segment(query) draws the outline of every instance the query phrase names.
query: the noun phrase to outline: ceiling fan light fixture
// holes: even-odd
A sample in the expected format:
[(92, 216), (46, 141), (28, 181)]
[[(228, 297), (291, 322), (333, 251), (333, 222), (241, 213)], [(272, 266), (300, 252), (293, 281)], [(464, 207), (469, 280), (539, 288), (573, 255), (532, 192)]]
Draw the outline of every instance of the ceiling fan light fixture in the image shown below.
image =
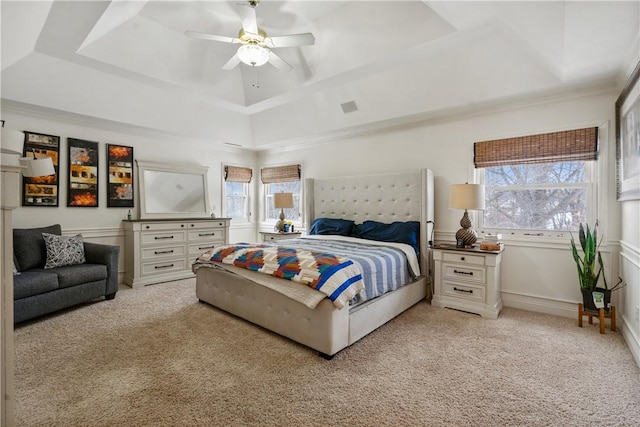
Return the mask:
[(238, 58), (244, 63), (251, 66), (261, 66), (268, 62), (269, 58), (269, 50), (259, 45), (255, 44), (245, 44), (240, 46), (237, 52)]

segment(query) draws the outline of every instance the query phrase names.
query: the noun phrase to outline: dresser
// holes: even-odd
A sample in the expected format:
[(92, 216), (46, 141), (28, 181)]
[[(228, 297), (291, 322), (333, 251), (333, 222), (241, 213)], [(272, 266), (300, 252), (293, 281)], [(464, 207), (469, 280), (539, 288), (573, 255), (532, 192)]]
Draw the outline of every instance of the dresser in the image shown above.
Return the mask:
[(446, 307), (478, 314), (484, 317), (496, 319), (502, 308), (502, 302), (500, 292), (500, 271), (503, 250), (497, 251), (483, 251), (477, 248), (456, 248), (454, 244), (449, 245), (437, 245), (432, 249), (435, 273), (434, 280), (434, 294), (432, 300), (432, 305), (438, 307)]
[(124, 283), (131, 287), (136, 288), (146, 285), (185, 278), (194, 277), (191, 267), (195, 259), (207, 250), (220, 245), (228, 244), (229, 218), (218, 218), (214, 219), (197, 219), (127, 220), (123, 221), (125, 233), (125, 270)]

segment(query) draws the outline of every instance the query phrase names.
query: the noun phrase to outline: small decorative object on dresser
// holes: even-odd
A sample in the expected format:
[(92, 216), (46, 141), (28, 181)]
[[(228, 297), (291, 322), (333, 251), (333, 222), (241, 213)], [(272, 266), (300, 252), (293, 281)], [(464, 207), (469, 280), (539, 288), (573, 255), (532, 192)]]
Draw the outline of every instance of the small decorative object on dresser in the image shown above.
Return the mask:
[(503, 248), (497, 251), (484, 251), (477, 248), (458, 248), (453, 244), (436, 244), (433, 248), (433, 256), (435, 267), (434, 292), (432, 302), (433, 306), (451, 308), (478, 314), (496, 320), (502, 308), (502, 302), (500, 292), (500, 268)]

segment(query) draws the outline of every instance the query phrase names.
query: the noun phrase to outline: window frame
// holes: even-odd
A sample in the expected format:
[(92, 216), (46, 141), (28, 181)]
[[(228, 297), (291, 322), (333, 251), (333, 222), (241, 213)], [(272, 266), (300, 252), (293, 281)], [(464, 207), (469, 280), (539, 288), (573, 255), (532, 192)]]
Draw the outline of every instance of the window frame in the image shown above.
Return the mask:
[(231, 218), (227, 211), (227, 190), (226, 186), (227, 182), (225, 179), (225, 171), (227, 166), (237, 167), (251, 169), (253, 177), (251, 181), (247, 183), (243, 183), (245, 190), (245, 214), (243, 219), (233, 218), (232, 225), (248, 225), (253, 222), (252, 217), (253, 183), (255, 176), (254, 168), (248, 165), (244, 165), (224, 163), (222, 166), (222, 186), (221, 190), (222, 196), (222, 204), (221, 211), (223, 217)]
[[(585, 180), (584, 184), (571, 184), (567, 185), (553, 184), (526, 185), (508, 186), (507, 188), (515, 190), (521, 189), (542, 188), (586, 188), (586, 214), (588, 224), (594, 224), (597, 217), (598, 207), (598, 195), (597, 191), (598, 185), (599, 173), (598, 160), (595, 161), (585, 161)], [(484, 223), (484, 210), (477, 213), (478, 232), (484, 233), (500, 233), (505, 237), (520, 238), (539, 237), (553, 239), (559, 238), (564, 239), (568, 237), (574, 231), (564, 230), (553, 230), (531, 229), (520, 228), (520, 229), (489, 227)], [(476, 181), (480, 184), (485, 185), (485, 194), (489, 194), (488, 187), (486, 187), (485, 172), (486, 168), (475, 169)]]
[[(300, 167), (300, 195), (300, 209), (299, 216), (296, 220), (291, 220), (296, 230), (301, 230), (305, 220), (305, 207), (304, 164), (300, 161), (290, 161), (282, 163), (260, 165), (258, 172), (258, 179), (260, 179), (260, 174), (263, 168), (280, 167), (280, 166), (297, 165)], [(267, 186), (272, 184), (265, 184), (260, 180), (260, 198), (261, 202), (260, 213), (260, 227), (273, 230), (279, 218), (268, 218), (268, 197), (273, 197), (268, 194), (268, 188)]]

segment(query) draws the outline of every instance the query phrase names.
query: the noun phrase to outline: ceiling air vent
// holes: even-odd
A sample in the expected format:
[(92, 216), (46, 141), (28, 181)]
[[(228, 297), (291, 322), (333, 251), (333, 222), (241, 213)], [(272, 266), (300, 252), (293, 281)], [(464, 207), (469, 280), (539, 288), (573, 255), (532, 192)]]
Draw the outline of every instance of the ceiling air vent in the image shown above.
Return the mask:
[(355, 102), (356, 101), (352, 101), (348, 102), (341, 104), (341, 107), (343, 111), (345, 114), (348, 113), (353, 112), (358, 110), (358, 108)]

